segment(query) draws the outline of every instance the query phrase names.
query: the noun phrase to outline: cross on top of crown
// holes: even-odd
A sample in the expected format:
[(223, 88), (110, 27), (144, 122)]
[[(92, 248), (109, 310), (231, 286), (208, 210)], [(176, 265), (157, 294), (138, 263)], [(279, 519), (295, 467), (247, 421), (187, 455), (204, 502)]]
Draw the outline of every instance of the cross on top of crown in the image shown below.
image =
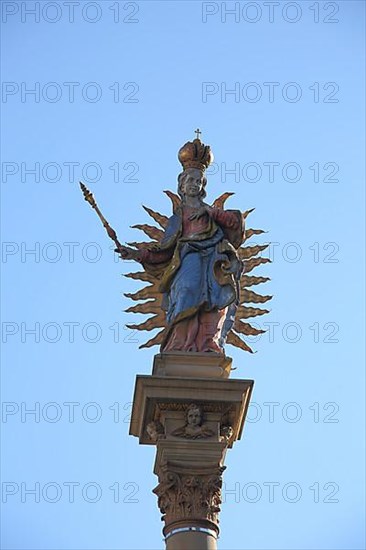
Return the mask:
[(200, 134), (202, 134), (202, 133), (198, 127), (195, 131), (196, 135), (196, 139), (200, 139)]

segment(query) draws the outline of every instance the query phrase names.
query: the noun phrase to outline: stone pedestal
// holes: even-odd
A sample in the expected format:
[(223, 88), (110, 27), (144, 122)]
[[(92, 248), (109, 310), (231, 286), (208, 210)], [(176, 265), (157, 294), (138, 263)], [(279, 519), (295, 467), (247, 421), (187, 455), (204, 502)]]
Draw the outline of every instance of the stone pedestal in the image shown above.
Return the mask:
[(219, 532), (219, 517), (221, 498), (222, 474), (225, 468), (224, 461), (226, 452), (241, 435), (254, 381), (248, 380), (228, 379), (231, 369), (231, 359), (222, 355), (198, 353), (168, 353), (155, 356), (152, 376), (137, 376), (130, 428), (130, 434), (138, 437), (141, 444), (155, 445), (157, 449), (154, 470), (159, 482), (154, 491), (158, 498), (158, 503), (165, 525), (163, 531), (166, 541), (167, 550), (214, 550)]

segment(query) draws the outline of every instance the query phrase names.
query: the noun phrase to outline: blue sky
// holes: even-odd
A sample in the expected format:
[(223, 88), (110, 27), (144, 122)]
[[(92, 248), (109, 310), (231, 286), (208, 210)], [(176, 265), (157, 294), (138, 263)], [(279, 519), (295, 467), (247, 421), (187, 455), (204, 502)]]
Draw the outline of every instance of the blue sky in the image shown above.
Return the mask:
[(272, 279), (260, 290), (274, 295), (270, 315), (255, 320), (269, 331), (252, 345), (258, 351), (253, 356), (227, 346), (236, 368), (233, 376), (256, 380), (244, 436), (227, 455), (220, 543), (221, 550), (345, 550), (363, 548), (364, 479), (363, 260), (364, 164), (364, 78), (363, 74), (364, 2), (250, 2), (102, 2), (75, 2), (74, 9), (65, 2), (2, 2), (3, 31), (2, 264), (3, 279), (2, 314), (3, 362), (2, 378), (3, 490), (2, 545), (6, 550), (162, 549), (161, 520), (152, 488), (158, 483), (152, 472), (155, 451), (127, 435), (135, 375), (151, 373), (154, 350), (137, 350), (148, 334), (132, 334), (124, 325), (138, 318), (123, 312), (130, 304), (123, 294), (139, 288), (136, 282), (120, 277), (135, 266), (115, 260), (108, 238), (92, 210), (83, 201), (77, 183), (80, 178), (90, 187), (121, 241), (135, 240), (138, 233), (129, 226), (149, 222), (142, 203), (169, 215), (170, 203), (162, 191), (175, 188), (180, 166), (175, 154), (197, 126), (216, 156), (207, 187), (209, 201), (228, 190), (236, 193), (226, 205), (244, 210), (255, 206), (247, 225), (269, 231), (255, 242), (272, 242), (269, 251), (274, 262), (255, 271)]

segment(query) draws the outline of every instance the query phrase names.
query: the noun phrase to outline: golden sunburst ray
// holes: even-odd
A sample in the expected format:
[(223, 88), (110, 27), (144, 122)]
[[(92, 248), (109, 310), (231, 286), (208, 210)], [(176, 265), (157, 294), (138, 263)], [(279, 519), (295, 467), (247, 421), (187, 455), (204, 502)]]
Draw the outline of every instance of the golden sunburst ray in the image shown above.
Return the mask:
[(169, 190), (164, 190), (164, 192), (170, 199), (172, 203), (173, 213), (175, 213), (181, 204), (181, 198), (175, 193)]
[(156, 300), (149, 300), (149, 301), (137, 304), (128, 308), (124, 310), (127, 313), (132, 313), (153, 314), (159, 314), (161, 311), (161, 305), (156, 303)]
[(242, 213), (244, 219), (246, 219), (249, 214), (251, 213), (256, 209), (254, 208), (247, 210)]
[(168, 217), (157, 212), (143, 205), (142, 206), (147, 213), (164, 229), (166, 228), (168, 221)]
[(242, 305), (240, 305), (237, 310), (237, 317), (240, 319), (246, 319), (262, 315), (269, 313), (269, 310), (265, 309), (249, 307), (246, 307)]
[(261, 264), (270, 263), (271, 263), (271, 259), (258, 257), (259, 258), (253, 258), (245, 262), (244, 269), (244, 274), (248, 273)]
[(273, 298), (273, 296), (271, 295), (261, 295), (254, 292), (245, 288), (243, 288), (240, 292), (240, 302), (243, 303), (265, 303)]
[(223, 209), (226, 201), (229, 197), (233, 196), (236, 193), (230, 192), (225, 192), (217, 198), (216, 198), (212, 204), (212, 207), (216, 208), (220, 208)]
[(137, 292), (133, 293), (124, 293), (124, 296), (133, 300), (145, 300), (153, 298), (157, 298), (161, 295), (158, 289), (158, 285), (157, 283), (155, 284), (146, 286), (138, 290)]
[(132, 330), (144, 330), (149, 331), (153, 330), (157, 328), (165, 328), (166, 326), (165, 318), (166, 317), (161, 314), (159, 314), (152, 317), (141, 323), (137, 324), (126, 324), (126, 327)]
[(151, 225), (147, 224), (136, 224), (130, 227), (132, 228), (142, 230), (147, 236), (156, 241), (160, 241), (162, 238), (164, 234), (163, 230)]
[(245, 230), (245, 240), (246, 240), (250, 239), (253, 235), (257, 235), (265, 233), (267, 233), (266, 231), (259, 229), (255, 229), (249, 228)]
[(247, 336), (256, 336), (262, 334), (266, 332), (266, 330), (260, 329), (257, 328), (252, 326), (251, 324), (242, 322), (239, 318), (235, 319), (235, 320), (233, 328), (238, 333), (243, 334)]
[(159, 332), (152, 338), (143, 344), (139, 346), (139, 349), (148, 348), (149, 348), (155, 345), (161, 345), (164, 339), (168, 329), (164, 329)]
[(252, 286), (267, 282), (271, 280), (269, 277), (255, 276), (244, 275), (241, 277), (240, 284), (241, 288)]
[(131, 278), (135, 280), (139, 280), (145, 282), (149, 282), (153, 283), (157, 282), (157, 278), (155, 277), (151, 274), (145, 271), (141, 271), (143, 272), (133, 272), (125, 274), (123, 274), (124, 277)]
[(263, 245), (259, 245), (242, 247), (238, 249), (239, 256), (240, 258), (245, 260), (249, 259), (263, 251), (268, 248), (269, 244), (265, 244)]
[(247, 345), (245, 341), (240, 338), (232, 329), (228, 334), (227, 339), (227, 343), (239, 348), (250, 353), (254, 353), (252, 349)]

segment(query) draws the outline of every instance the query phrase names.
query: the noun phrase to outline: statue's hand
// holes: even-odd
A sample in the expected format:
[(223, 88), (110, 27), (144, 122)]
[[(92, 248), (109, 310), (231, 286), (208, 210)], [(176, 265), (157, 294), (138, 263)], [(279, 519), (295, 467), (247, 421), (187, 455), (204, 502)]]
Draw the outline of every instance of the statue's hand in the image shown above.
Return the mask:
[(211, 208), (209, 206), (205, 205), (204, 205), (196, 212), (189, 217), (189, 220), (194, 220), (198, 219), (206, 214), (210, 215)]
[(119, 253), (122, 259), (132, 260), (137, 258), (138, 254), (138, 251), (131, 248), (125, 246), (121, 246), (121, 247), (115, 249), (115, 252)]

